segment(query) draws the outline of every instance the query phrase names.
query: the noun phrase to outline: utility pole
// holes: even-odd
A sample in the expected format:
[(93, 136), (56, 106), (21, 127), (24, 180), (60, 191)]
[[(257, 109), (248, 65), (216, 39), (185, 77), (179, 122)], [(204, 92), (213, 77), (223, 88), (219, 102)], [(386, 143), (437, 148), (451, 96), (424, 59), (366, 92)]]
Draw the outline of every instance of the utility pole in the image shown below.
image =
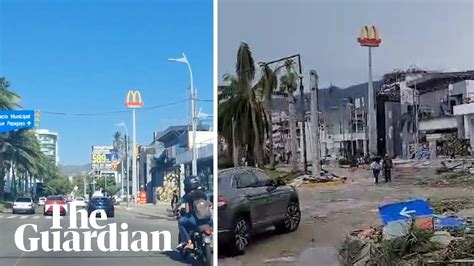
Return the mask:
[(310, 84), (309, 84), (311, 91), (311, 128), (312, 134), (313, 144), (315, 148), (312, 155), (312, 170), (313, 176), (319, 176), (321, 171), (320, 162), (320, 152), (321, 148), (320, 147), (319, 126), (318, 89), (318, 76), (316, 70), (310, 70)]

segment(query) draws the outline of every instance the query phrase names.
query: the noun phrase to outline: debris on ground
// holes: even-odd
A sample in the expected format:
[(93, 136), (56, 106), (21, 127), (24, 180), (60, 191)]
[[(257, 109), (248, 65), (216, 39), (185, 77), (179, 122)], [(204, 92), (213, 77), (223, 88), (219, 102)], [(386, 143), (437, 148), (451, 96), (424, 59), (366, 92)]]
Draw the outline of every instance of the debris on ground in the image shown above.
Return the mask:
[(435, 170), (439, 174), (448, 172), (463, 171), (469, 171), (469, 169), (473, 168), (473, 164), (472, 160), (468, 160), (456, 161), (446, 160), (448, 161), (442, 161), (441, 163), (441, 167)]
[[(412, 217), (405, 219), (397, 220), (396, 216), (387, 214), (393, 213), (393, 209), (397, 207), (397, 202), (379, 209), (385, 212), (382, 216), (383, 225), (353, 231), (348, 235), (339, 248), (340, 261), (342, 265), (474, 265), (474, 226), (471, 219), (462, 217), (457, 213), (470, 207), (473, 202), (468, 199), (447, 199), (433, 203), (426, 201), (425, 203), (433, 207), (435, 214), (422, 217)], [(420, 210), (424, 207), (415, 201), (403, 201), (404, 206), (400, 214), (408, 214), (413, 209)]]
[(289, 257), (284, 257), (269, 259), (264, 260), (264, 263), (268, 263), (283, 262), (292, 262), (296, 261), (296, 258), (291, 256), (287, 256)]

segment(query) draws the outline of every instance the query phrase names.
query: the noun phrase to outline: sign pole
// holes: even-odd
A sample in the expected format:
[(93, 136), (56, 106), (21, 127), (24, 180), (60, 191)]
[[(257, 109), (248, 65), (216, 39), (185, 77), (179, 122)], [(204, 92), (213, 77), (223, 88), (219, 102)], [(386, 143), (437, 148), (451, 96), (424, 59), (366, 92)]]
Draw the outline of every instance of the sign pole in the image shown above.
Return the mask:
[(137, 189), (136, 162), (136, 149), (135, 151), (136, 143), (136, 114), (135, 109), (132, 109), (132, 195), (136, 196), (138, 191)]

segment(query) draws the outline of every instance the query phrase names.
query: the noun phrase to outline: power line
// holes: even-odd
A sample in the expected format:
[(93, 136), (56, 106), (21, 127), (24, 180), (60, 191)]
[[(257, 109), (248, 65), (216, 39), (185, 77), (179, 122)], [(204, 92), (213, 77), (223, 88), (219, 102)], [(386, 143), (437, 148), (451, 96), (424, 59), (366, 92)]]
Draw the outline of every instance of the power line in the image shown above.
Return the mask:
[[(104, 112), (88, 113), (69, 113), (65, 112), (49, 111), (41, 111), (41, 113), (51, 115), (73, 116), (101, 116), (116, 115), (120, 114), (129, 113), (129, 110), (122, 110), (118, 111), (108, 111)], [(192, 100), (190, 99), (185, 99), (183, 100), (177, 101), (159, 105), (156, 105), (148, 107), (138, 109), (137, 112), (145, 112), (157, 109), (182, 103)], [(208, 102), (212, 102), (212, 100), (202, 99), (204, 100), (197, 100), (199, 101)]]

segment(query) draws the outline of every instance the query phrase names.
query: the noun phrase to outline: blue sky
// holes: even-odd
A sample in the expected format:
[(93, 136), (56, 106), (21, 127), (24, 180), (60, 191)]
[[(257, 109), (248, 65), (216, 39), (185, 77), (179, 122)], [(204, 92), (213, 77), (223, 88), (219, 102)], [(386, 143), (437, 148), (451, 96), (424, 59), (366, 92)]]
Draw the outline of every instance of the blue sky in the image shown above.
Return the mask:
[[(185, 52), (192, 66), (195, 86), (198, 91), (198, 99), (213, 100), (212, 0), (193, 1), (179, 0), (157, 1), (107, 1), (103, 0), (85, 1), (31, 1), (0, 0), (0, 76), (4, 76), (11, 82), (11, 89), (22, 96), (24, 109), (41, 109), (41, 128), (46, 128), (59, 133), (59, 148), (60, 164), (84, 164), (90, 162), (90, 145), (101, 145), (111, 143), (115, 130), (122, 130), (114, 125), (124, 120), (131, 134), (131, 113), (103, 116), (50, 115), (44, 112), (90, 113), (127, 110), (123, 103), (129, 89), (140, 89), (146, 107), (184, 100), (189, 83), (189, 75), (186, 65), (167, 61), (171, 57), (179, 57)], [(137, 140), (139, 144), (151, 143), (153, 131), (162, 130), (169, 125), (186, 121), (186, 102), (137, 114)], [(212, 113), (212, 102), (199, 102), (202, 112)]]

